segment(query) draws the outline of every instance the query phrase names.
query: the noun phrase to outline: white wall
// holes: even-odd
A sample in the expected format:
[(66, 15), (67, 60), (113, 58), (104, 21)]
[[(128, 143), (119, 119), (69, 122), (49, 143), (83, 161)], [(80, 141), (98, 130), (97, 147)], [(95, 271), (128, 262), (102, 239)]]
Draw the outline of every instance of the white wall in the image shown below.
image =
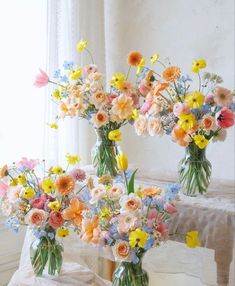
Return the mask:
[[(126, 64), (125, 54), (134, 49), (142, 52), (147, 59), (155, 52), (159, 52), (162, 58), (170, 57), (172, 63), (180, 66), (183, 72), (190, 72), (192, 59), (204, 57), (208, 63), (208, 70), (222, 75), (224, 79), (224, 85), (230, 89), (234, 89), (234, 0), (179, 0), (175, 1), (169, 0), (111, 0), (106, 1), (105, 12), (106, 19), (107, 63), (106, 71), (109, 78), (116, 71), (125, 72)], [(179, 161), (184, 153), (184, 149), (171, 141), (169, 136), (149, 138), (140, 138), (135, 135), (133, 128), (128, 128), (128, 132), (124, 132), (124, 148), (127, 153), (130, 161), (140, 168), (147, 169), (151, 168), (162, 172), (175, 172)], [(233, 179), (234, 167), (234, 130), (230, 130), (226, 142), (213, 144), (208, 147), (208, 157), (213, 166), (212, 178)]]

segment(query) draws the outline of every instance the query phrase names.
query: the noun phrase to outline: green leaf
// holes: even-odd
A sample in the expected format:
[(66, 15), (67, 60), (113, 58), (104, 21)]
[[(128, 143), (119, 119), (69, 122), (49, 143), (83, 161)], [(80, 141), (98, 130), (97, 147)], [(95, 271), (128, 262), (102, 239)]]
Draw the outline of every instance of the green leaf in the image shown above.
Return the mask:
[(127, 188), (128, 188), (128, 194), (133, 193), (134, 193), (134, 185), (135, 175), (138, 169), (136, 169), (132, 174), (130, 180), (129, 180)]

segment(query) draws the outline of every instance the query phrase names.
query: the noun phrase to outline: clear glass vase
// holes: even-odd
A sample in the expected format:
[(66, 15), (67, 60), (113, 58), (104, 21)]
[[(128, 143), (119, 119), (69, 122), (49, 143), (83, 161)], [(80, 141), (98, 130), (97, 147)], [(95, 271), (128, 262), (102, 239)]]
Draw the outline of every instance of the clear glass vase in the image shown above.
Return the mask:
[(120, 154), (121, 152), (120, 146), (117, 145), (115, 141), (112, 141), (108, 139), (108, 134), (110, 130), (108, 130), (96, 129), (97, 139), (95, 146), (92, 149), (92, 162), (94, 167), (96, 171), (96, 175), (99, 177), (108, 174), (113, 177), (116, 177), (118, 173), (117, 161), (116, 160), (116, 155)]
[(31, 244), (30, 250), (30, 254), (31, 262), (34, 272), (36, 276), (41, 276), (46, 273), (53, 276), (60, 273), (61, 268), (63, 259), (62, 256), (63, 248), (62, 244), (58, 242), (55, 238), (51, 239), (46, 236), (42, 236), (44, 237), (38, 238)]
[(135, 286), (148, 286), (149, 284), (149, 278), (148, 274), (142, 267), (142, 258), (140, 258), (139, 263), (135, 264), (131, 262), (121, 262), (113, 274), (113, 278), (112, 285), (115, 286), (130, 286), (128, 285)]
[(208, 188), (210, 182), (211, 174), (211, 169), (212, 167), (210, 162), (206, 158), (206, 148), (202, 149), (198, 148), (192, 141), (186, 149), (186, 154), (183, 160), (180, 161), (179, 168), (179, 178), (181, 185), (181, 189), (185, 195), (191, 196), (195, 196), (198, 194), (202, 194), (206, 192)]

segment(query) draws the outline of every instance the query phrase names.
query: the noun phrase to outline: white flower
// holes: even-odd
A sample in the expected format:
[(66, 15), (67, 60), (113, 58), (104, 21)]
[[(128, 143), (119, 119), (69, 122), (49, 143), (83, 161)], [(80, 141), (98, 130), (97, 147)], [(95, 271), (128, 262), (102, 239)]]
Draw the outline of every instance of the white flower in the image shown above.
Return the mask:
[(148, 131), (150, 136), (152, 136), (157, 135), (155, 134), (162, 135), (163, 133), (163, 129), (162, 127), (160, 118), (150, 117), (152, 118), (149, 118), (147, 126)]
[(124, 192), (125, 188), (123, 184), (114, 184), (111, 189), (108, 190), (108, 194), (110, 199), (115, 201), (120, 199), (120, 198)]
[(146, 120), (145, 116), (141, 115), (135, 120), (134, 126), (136, 133), (138, 136), (145, 135), (147, 131), (147, 118)]
[(99, 200), (100, 200), (106, 196), (106, 191), (104, 186), (102, 185), (98, 185), (98, 186), (92, 189), (90, 193), (91, 193), (91, 198), (90, 203), (95, 203)]

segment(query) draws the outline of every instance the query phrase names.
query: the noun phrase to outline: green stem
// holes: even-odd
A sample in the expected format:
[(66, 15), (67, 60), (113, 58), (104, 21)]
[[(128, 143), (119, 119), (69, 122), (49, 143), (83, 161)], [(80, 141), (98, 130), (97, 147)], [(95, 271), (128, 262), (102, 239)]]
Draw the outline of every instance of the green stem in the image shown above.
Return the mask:
[(86, 48), (85, 49), (86, 51), (89, 55), (91, 59), (93, 65), (95, 63), (91, 52)]

